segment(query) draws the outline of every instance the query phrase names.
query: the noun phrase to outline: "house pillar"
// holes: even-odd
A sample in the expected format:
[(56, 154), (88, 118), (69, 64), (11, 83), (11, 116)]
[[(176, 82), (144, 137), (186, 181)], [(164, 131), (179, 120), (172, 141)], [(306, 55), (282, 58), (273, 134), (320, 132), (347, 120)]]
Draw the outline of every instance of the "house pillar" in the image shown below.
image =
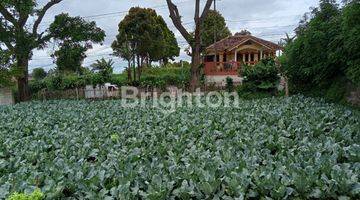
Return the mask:
[(258, 53), (255, 53), (254, 56), (254, 61), (257, 62), (258, 62)]
[(243, 61), (245, 64), (246, 56), (245, 58), (246, 54), (245, 53), (241, 54), (243, 55)]
[(224, 66), (223, 65), (224, 54), (222, 52), (219, 56), (219, 57), (220, 66)]
[(237, 62), (237, 51), (235, 49), (234, 61)]
[(248, 62), (251, 62), (251, 53), (248, 53)]
[(260, 54), (260, 60), (264, 59), (263, 58), (263, 51), (261, 49)]

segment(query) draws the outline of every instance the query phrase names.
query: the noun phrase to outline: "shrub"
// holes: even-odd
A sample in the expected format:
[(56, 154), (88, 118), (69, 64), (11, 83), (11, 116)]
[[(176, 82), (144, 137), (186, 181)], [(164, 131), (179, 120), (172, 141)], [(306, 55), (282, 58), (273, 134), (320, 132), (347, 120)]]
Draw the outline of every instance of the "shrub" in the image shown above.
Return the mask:
[[(275, 94), (279, 80), (277, 65), (273, 59), (264, 59), (254, 66), (245, 66), (243, 73), (244, 80), (242, 85), (238, 87), (237, 91), (238, 91), (240, 96), (246, 96), (251, 93), (262, 93)], [(264, 95), (267, 96), (269, 95)]]
[(228, 77), (226, 79), (226, 89), (228, 92), (232, 92), (234, 89), (234, 83), (232, 78)]
[(185, 88), (189, 82), (190, 80), (190, 69), (187, 67), (180, 68), (178, 67), (151, 67), (153, 68), (148, 68), (143, 71), (141, 79), (140, 84), (143, 87), (155, 87), (160, 88), (165, 90), (166, 86), (173, 85), (181, 88)]
[[(320, 6), (312, 10), (310, 19), (302, 21), (296, 31), (296, 39), (288, 43), (283, 54), (282, 66), (286, 75), (289, 79), (289, 87), (291, 93), (301, 93), (305, 94), (318, 95), (334, 101), (343, 101), (346, 93), (343, 87), (349, 83), (358, 87), (360, 86), (360, 15), (360, 4), (358, 0), (344, 1), (343, 7), (339, 7), (336, 1), (320, 1)], [(337, 81), (341, 81), (338, 83), (333, 83)]]
[(16, 193), (12, 194), (9, 198), (6, 199), (8, 200), (42, 200), (44, 197), (43, 193), (39, 190), (41, 189), (36, 189), (33, 193), (29, 194), (20, 193)]
[(40, 80), (44, 79), (47, 75), (47, 74), (43, 68), (36, 68), (34, 69), (33, 70), (32, 75), (35, 80)]

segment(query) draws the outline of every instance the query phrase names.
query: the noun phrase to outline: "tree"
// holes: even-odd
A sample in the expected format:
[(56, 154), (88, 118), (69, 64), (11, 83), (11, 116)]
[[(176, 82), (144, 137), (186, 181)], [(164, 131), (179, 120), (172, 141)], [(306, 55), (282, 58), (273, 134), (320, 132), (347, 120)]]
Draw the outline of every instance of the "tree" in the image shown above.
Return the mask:
[(226, 24), (225, 18), (218, 11), (210, 10), (209, 10), (208, 14), (203, 23), (201, 27), (202, 32), (201, 37), (201, 41), (202, 51), (203, 51), (209, 46), (214, 43), (232, 35), (229, 29)]
[[(175, 57), (179, 56), (180, 50), (175, 35), (167, 26), (167, 25), (162, 17), (160, 15), (158, 16), (157, 17), (157, 23), (161, 26), (162, 30), (163, 38), (165, 42), (165, 43), (162, 49), (161, 55), (159, 56), (158, 60), (162, 60), (165, 66), (167, 64), (169, 59), (172, 60), (174, 60), (174, 56)], [(157, 61), (157, 59), (152, 59), (155, 61)]]
[(283, 47), (284, 47), (290, 44), (294, 40), (296, 36), (290, 37), (290, 36), (287, 32), (286, 34), (285, 32), (286, 36), (285, 38), (281, 38), (279, 42), (279, 45)]
[(92, 69), (92, 71), (97, 73), (101, 76), (104, 83), (111, 80), (111, 76), (113, 73), (113, 67), (114, 63), (111, 59), (107, 61), (103, 58), (99, 60), (98, 60), (94, 63), (91, 65)]
[(86, 54), (87, 48), (79, 44), (70, 42), (63, 42), (58, 50), (54, 52), (55, 53), (51, 56), (56, 60), (55, 62), (57, 66), (57, 70), (61, 72), (75, 72), (79, 73), (81, 69), (82, 61), (86, 58)]
[[(40, 9), (37, 8), (37, 4), (35, 0), (2, 0), (0, 3), (0, 45), (5, 45), (7, 49), (14, 57), (14, 67), (18, 68), (21, 73), (16, 76), (18, 84), (19, 100), (24, 101), (29, 99), (28, 78), (28, 63), (32, 56), (32, 49), (41, 48), (51, 39), (51, 35), (44, 32), (42, 33), (38, 33), (38, 28), (48, 10), (55, 5), (61, 2), (63, 0), (51, 0)], [(35, 20), (31, 27), (27, 22), (30, 17), (34, 17)]]
[(340, 18), (340, 11), (335, 1), (331, 0), (323, 0), (319, 2), (321, 7), (313, 9), (311, 14), (313, 17), (308, 21), (302, 20), (297, 31), (297, 36), (285, 49), (286, 63), (284, 63), (283, 67), (289, 79), (293, 86), (305, 88), (310, 88), (314, 85), (325, 85), (331, 83), (332, 78), (338, 75), (344, 74), (342, 66), (344, 66), (343, 59), (339, 57), (342, 55), (343, 49), (342, 40), (339, 34), (341, 29), (339, 20)]
[(64, 13), (55, 17), (54, 22), (50, 26), (49, 31), (55, 40), (59, 41), (60, 48), (52, 55), (56, 58), (56, 63), (59, 71), (68, 71), (75, 72), (79, 73), (80, 71), (83, 60), (86, 58), (86, 51), (91, 48), (93, 43), (102, 43), (105, 37), (105, 32), (96, 26), (96, 22), (88, 22), (80, 17), (70, 17), (68, 14)]
[(185, 28), (182, 23), (181, 16), (176, 5), (170, 0), (166, 0), (170, 14), (170, 18), (171, 18), (175, 26), (191, 47), (192, 66), (191, 69), (191, 77), (190, 85), (192, 90), (195, 90), (199, 82), (199, 70), (201, 62), (201, 27), (209, 11), (212, 4), (213, 0), (206, 0), (205, 5), (201, 14), (200, 13), (200, 0), (195, 0), (195, 14), (194, 18), (195, 24), (195, 30), (193, 36)]
[(242, 30), (239, 32), (235, 33), (235, 36), (240, 36), (247, 35), (251, 35), (251, 32), (247, 30)]
[[(128, 14), (119, 24), (119, 33), (116, 39), (112, 44), (115, 54), (122, 57), (130, 63), (131, 58), (134, 64), (137, 63), (137, 72), (134, 71), (134, 81), (140, 80), (142, 68), (145, 60), (149, 65), (151, 61), (167, 60), (179, 55), (180, 48), (179, 50), (175, 36), (168, 28), (162, 17), (156, 14), (155, 10), (136, 7), (130, 9)], [(130, 69), (130, 64), (129, 65), (128, 69)]]
[(44, 79), (47, 75), (47, 74), (43, 68), (36, 68), (34, 69), (33, 70), (32, 75), (34, 79), (38, 81)]
[[(127, 38), (126, 35), (124, 40), (115, 40), (112, 45), (113, 51), (114, 51), (114, 55), (122, 58), (128, 62), (128, 66), (126, 70), (127, 71), (128, 81), (128, 82), (132, 82), (132, 71), (131, 73), (132, 64), (131, 64), (133, 59), (135, 55), (134, 44), (132, 44), (125, 38)], [(134, 74), (134, 81), (135, 79), (135, 72)], [(135, 67), (135, 62), (134, 65)]]
[(342, 32), (344, 44), (344, 54), (345, 52), (344, 58), (346, 58), (348, 62), (346, 63), (347, 65), (345, 73), (349, 80), (351, 80), (353, 84), (360, 86), (360, 0), (353, 0), (348, 2), (343, 10), (342, 19)]

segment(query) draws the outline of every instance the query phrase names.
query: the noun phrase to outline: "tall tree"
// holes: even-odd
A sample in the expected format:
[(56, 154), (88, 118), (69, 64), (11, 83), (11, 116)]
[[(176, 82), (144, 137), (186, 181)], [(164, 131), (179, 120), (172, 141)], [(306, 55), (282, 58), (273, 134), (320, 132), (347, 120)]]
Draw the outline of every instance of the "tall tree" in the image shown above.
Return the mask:
[(284, 54), (286, 60), (283, 67), (287, 75), (292, 86), (297, 87), (292, 89), (305, 90), (310, 89), (315, 86), (323, 86), (331, 84), (336, 77), (343, 76), (347, 58), (343, 57), (344, 47), (344, 42), (341, 35), (341, 12), (335, 0), (321, 0), (319, 8), (314, 8), (311, 13), (311, 18), (304, 17), (296, 31), (297, 34), (295, 39), (286, 46)]
[(232, 35), (229, 29), (226, 24), (225, 18), (218, 11), (210, 10), (209, 10), (208, 14), (203, 23), (201, 27), (202, 33), (201, 35), (202, 49), (203, 50), (215, 42), (223, 39), (227, 37)]
[(163, 47), (159, 47), (163, 50), (162, 51), (158, 59), (153, 59), (153, 60), (158, 61), (158, 60), (162, 60), (164, 64), (167, 64), (168, 60), (174, 60), (174, 56), (175, 57), (179, 56), (180, 50), (175, 35), (168, 27), (163, 18), (159, 15), (157, 17), (157, 22), (160, 26), (162, 30), (162, 33), (164, 42), (165, 42)]
[(346, 5), (343, 9), (342, 20), (342, 32), (344, 43), (344, 51), (345, 55), (344, 56), (347, 60), (347, 67), (345, 71), (346, 75), (352, 82), (358, 86), (360, 86), (360, 0), (348, 0)]
[(63, 13), (57, 16), (56, 15), (54, 22), (50, 26), (49, 31), (55, 40), (59, 42), (60, 47), (53, 55), (56, 59), (57, 68), (61, 71), (66, 71), (79, 72), (81, 68), (82, 63), (86, 56), (85, 52), (92, 47), (93, 43), (100, 43), (104, 41), (105, 36), (105, 32), (101, 29), (97, 27), (95, 22), (88, 22), (80, 17), (70, 17), (67, 13)]
[(199, 69), (201, 62), (201, 27), (209, 11), (212, 4), (213, 0), (207, 0), (203, 9), (202, 13), (200, 13), (200, 0), (195, 0), (195, 12), (194, 16), (195, 26), (194, 37), (189, 31), (185, 29), (184, 25), (182, 23), (181, 16), (176, 5), (170, 0), (166, 0), (170, 14), (170, 18), (171, 18), (175, 26), (179, 31), (191, 47), (192, 66), (191, 69), (191, 78), (190, 85), (192, 90), (195, 90), (199, 82)]
[[(128, 62), (128, 66), (126, 69), (129, 83), (132, 82), (133, 78), (132, 77), (132, 70), (131, 72), (132, 66), (132, 62), (135, 55), (134, 44), (132, 44), (127, 38), (126, 36), (120, 40), (115, 40), (112, 45), (113, 51), (114, 51), (114, 55), (122, 58)], [(135, 67), (135, 63), (133, 63), (133, 67)], [(134, 75), (135, 76), (135, 72)], [(135, 77), (134, 78), (135, 81)]]
[(111, 76), (113, 73), (113, 67), (114, 63), (112, 59), (108, 60), (108, 61), (103, 58), (99, 60), (95, 60), (97, 61), (91, 65), (92, 69), (92, 71), (99, 74), (104, 82), (104, 83), (110, 81), (111, 77)]
[[(48, 10), (55, 5), (61, 2), (63, 0), (51, 0), (41, 8), (37, 8), (37, 4), (35, 0), (2, 0), (0, 3), (0, 45), (5, 45), (12, 55), (14, 55), (15, 65), (21, 72), (17, 77), (19, 97), (20, 101), (24, 101), (29, 99), (28, 80), (28, 63), (32, 56), (33, 49), (44, 47), (47, 41), (51, 39), (50, 35), (44, 32), (40, 33), (38, 31), (39, 26)], [(31, 25), (27, 24), (29, 17), (35, 17), (35, 22)]]
[[(143, 63), (145, 61), (155, 61), (172, 59), (174, 56), (178, 56), (180, 50), (178, 47), (176, 39), (173, 33), (170, 31), (162, 17), (156, 14), (155, 10), (144, 8), (134, 7), (129, 10), (129, 14), (119, 23), (119, 33), (116, 39), (112, 44), (115, 54), (120, 56), (129, 61), (129, 57), (131, 57), (136, 60), (137, 68), (136, 75), (137, 75), (135, 80), (140, 80)], [(133, 53), (133, 56), (127, 56), (129, 52)]]

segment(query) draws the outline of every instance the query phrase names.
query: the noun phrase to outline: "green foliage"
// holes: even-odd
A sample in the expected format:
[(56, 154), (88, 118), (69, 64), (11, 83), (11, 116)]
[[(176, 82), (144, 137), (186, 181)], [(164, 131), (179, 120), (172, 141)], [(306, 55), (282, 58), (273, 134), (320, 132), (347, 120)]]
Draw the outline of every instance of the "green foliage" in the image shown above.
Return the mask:
[(87, 50), (88, 49), (80, 44), (69, 42), (64, 42), (61, 46), (59, 50), (55, 51), (54, 55), (52, 56), (56, 58), (56, 62), (57, 68), (58, 70), (64, 72), (79, 72), (83, 61), (86, 57), (85, 51), (86, 52)]
[[(73, 73), (66, 73), (66, 74), (57, 72), (49, 75), (41, 80), (35, 80), (30, 82), (30, 89), (32, 93), (36, 93), (43, 89), (51, 91), (73, 89), (78, 88), (82, 88), (88, 85), (102, 85), (105, 83), (109, 82), (118, 86), (132, 85), (133, 83), (128, 82), (126, 72), (122, 74), (112, 74), (112, 61), (98, 60), (93, 66), (94, 72), (84, 72), (80, 75)], [(165, 89), (166, 87), (171, 85), (183, 88), (187, 88), (190, 78), (190, 64), (185, 62), (181, 68), (182, 64), (178, 63), (170, 63), (165, 67), (149, 67), (144, 69), (139, 86)]]
[(223, 39), (229, 36), (231, 36), (231, 33), (229, 29), (226, 24), (225, 19), (218, 11), (210, 10), (209, 10), (208, 14), (203, 23), (201, 28), (202, 32), (201, 37), (202, 44), (202, 48), (204, 49), (214, 43), (214, 37), (215, 33), (214, 33), (216, 30), (216, 41), (222, 40)]
[(41, 80), (35, 80), (30, 82), (30, 89), (32, 93), (35, 93), (43, 89), (46, 89), (51, 91), (62, 90), (80, 88), (85, 87), (86, 84), (98, 83), (98, 77), (95, 77), (95, 74), (78, 75), (76, 74), (68, 74), (64, 75), (64, 74), (57, 73), (49, 76)]
[[(13, 58), (13, 65), (10, 67), (15, 69), (18, 73), (14, 74), (18, 81), (18, 89), (19, 99), (22, 101), (28, 100), (29, 95), (28, 90), (28, 82), (26, 81), (28, 77), (28, 65), (31, 58), (33, 49), (40, 48), (44, 48), (49, 41), (54, 37), (47, 31), (39, 33), (39, 26), (48, 10), (55, 5), (61, 2), (63, 0), (52, 0), (48, 2), (41, 8), (37, 8), (38, 2), (35, 0), (2, 0), (0, 3), (0, 43), (1, 49), (4, 45)], [(1, 77), (0, 79), (1, 83), (3, 81)], [(28, 21), (31, 19), (32, 23)], [(9, 70), (13, 72), (13, 69)]]
[(180, 107), (172, 115), (150, 107), (142, 108), (125, 108), (120, 106), (121, 101), (61, 101), (31, 102), (8, 107), (0, 107), (0, 119), (1, 123), (0, 134), (0, 198), (4, 199), (16, 191), (32, 191), (35, 185), (41, 187), (46, 199), (233, 199), (356, 199), (360, 198), (359, 133), (360, 116), (358, 112), (339, 105), (301, 96), (293, 96), (289, 98), (272, 98), (249, 101), (241, 101), (236, 109), (223, 106), (216, 108), (206, 107)]
[(243, 83), (243, 87), (242, 85), (243, 90), (253, 92), (274, 92), (276, 89), (279, 82), (278, 70), (278, 66), (276, 64), (274, 60), (269, 58), (270, 59), (264, 59), (254, 66), (245, 66), (243, 71), (242, 74), (244, 78)]
[(42, 200), (44, 197), (43, 192), (42, 194), (40, 189), (36, 189), (33, 193), (29, 194), (19, 193), (15, 193), (10, 196), (7, 200)]
[(90, 42), (99, 43), (103, 42), (105, 36), (105, 32), (96, 25), (95, 21), (89, 22), (80, 17), (70, 17), (68, 13), (63, 13), (56, 16), (54, 22), (50, 26), (49, 31), (55, 39), (63, 41), (69, 41), (77, 43), (80, 42)]
[(226, 79), (226, 90), (229, 92), (233, 92), (234, 88), (234, 83), (232, 78), (228, 77)]
[(82, 63), (86, 56), (85, 52), (92, 47), (92, 43), (100, 43), (104, 40), (105, 36), (105, 32), (96, 26), (96, 22), (88, 22), (80, 17), (71, 17), (67, 14), (64, 13), (56, 16), (54, 22), (50, 26), (49, 31), (53, 38), (60, 41), (60, 47), (53, 55), (56, 59), (58, 70), (63, 71), (68, 71), (75, 72), (79, 73)]
[(90, 66), (92, 67), (94, 72), (98, 74), (98, 75), (102, 77), (102, 81), (103, 80), (101, 84), (103, 84), (110, 81), (113, 73), (113, 66), (114, 62), (111, 59), (107, 61), (103, 58), (99, 60), (98, 60)]
[[(308, 20), (303, 20), (297, 30), (297, 35), (295, 40), (289, 42), (285, 49), (285, 53), (282, 59), (282, 66), (284, 73), (288, 76), (291, 90), (292, 93), (314, 93), (317, 91), (328, 91), (330, 100), (336, 99), (341, 100), (345, 98), (344, 88), (349, 82), (359, 87), (360, 81), (360, 24), (360, 4), (358, 0), (348, 2), (340, 9), (336, 2), (331, 0), (321, 0), (319, 8), (312, 9), (311, 18)], [(341, 80), (338, 84), (333, 82)]]
[(169, 65), (166, 67), (158, 67), (146, 68), (143, 73), (140, 83), (141, 86), (146, 87), (155, 87), (163, 89), (167, 86), (171, 86), (169, 85), (176, 86), (181, 88), (185, 88), (187, 87), (190, 80), (190, 67), (178, 68), (180, 67), (174, 67)]
[(12, 85), (13, 84), (12, 79), (16, 74), (14, 68), (11, 68), (12, 62), (10, 51), (6, 50), (3, 50), (0, 46), (0, 87), (7, 87)]
[(134, 7), (129, 10), (129, 14), (119, 23), (119, 33), (112, 45), (116, 55), (120, 56), (127, 60), (135, 55), (142, 57), (148, 57), (152, 61), (167, 60), (179, 55), (180, 48), (179, 48), (174, 34), (167, 26), (163, 18), (156, 13), (155, 10), (136, 7)]
[(351, 82), (360, 87), (360, 28), (360, 2), (356, 0), (346, 5), (343, 10), (342, 19), (342, 24), (344, 43), (344, 49), (346, 53), (346, 61), (347, 67), (345, 71), (346, 75)]
[(35, 68), (34, 70), (33, 68), (32, 77), (36, 80), (40, 80), (44, 79), (47, 75), (47, 74), (43, 68)]

